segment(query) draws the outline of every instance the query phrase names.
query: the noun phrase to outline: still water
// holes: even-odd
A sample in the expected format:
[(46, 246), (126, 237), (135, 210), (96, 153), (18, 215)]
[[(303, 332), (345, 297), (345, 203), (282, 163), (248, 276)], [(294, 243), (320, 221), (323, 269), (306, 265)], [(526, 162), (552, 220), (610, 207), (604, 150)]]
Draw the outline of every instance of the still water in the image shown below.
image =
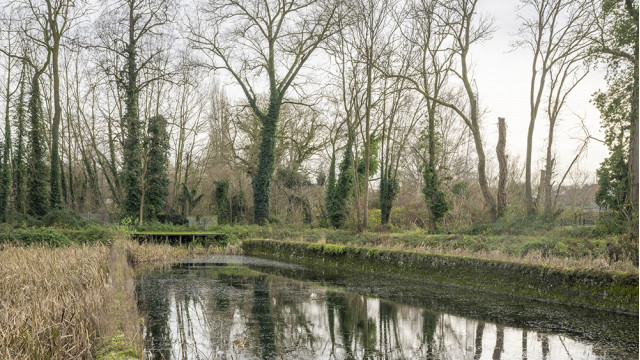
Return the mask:
[(208, 259), (182, 263), (142, 274), (137, 278), (138, 307), (146, 317), (144, 333), (145, 359), (478, 359), (549, 359), (638, 359), (638, 317), (516, 299), (488, 293), (393, 277), (335, 269), (306, 267), (251, 257), (237, 256), (215, 256)]

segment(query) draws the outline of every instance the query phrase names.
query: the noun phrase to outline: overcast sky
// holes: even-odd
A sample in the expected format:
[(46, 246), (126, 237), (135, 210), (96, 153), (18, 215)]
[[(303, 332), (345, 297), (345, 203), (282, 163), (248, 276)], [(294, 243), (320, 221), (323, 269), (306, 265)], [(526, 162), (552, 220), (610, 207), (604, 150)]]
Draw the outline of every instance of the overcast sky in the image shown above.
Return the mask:
[[(479, 0), (479, 12), (493, 16), (497, 30), (490, 41), (471, 49), (470, 53), (475, 64), (474, 72), (479, 92), (480, 103), (487, 111), (484, 117), (485, 130), (487, 143), (484, 151), (493, 155), (497, 139), (497, 117), (505, 117), (508, 127), (507, 151), (514, 155), (519, 155), (523, 164), (526, 152), (526, 139), (529, 120), (529, 90), (531, 75), (531, 55), (526, 49), (511, 50), (510, 44), (515, 37), (519, 26), (516, 11), (519, 1), (515, 0)], [(590, 102), (593, 93), (599, 89), (605, 89), (604, 72), (600, 70), (592, 70), (573, 92), (562, 116), (555, 127), (556, 139), (554, 140), (558, 165), (556, 172), (562, 175), (573, 158), (579, 141), (571, 139), (584, 136), (579, 121), (574, 113), (583, 117), (592, 135), (598, 138), (603, 138), (600, 128), (599, 112)], [(548, 120), (540, 110), (536, 123), (533, 148), (533, 169), (542, 167), (546, 146), (545, 141), (548, 130)], [(586, 155), (580, 163), (581, 168), (592, 173), (590, 180), (595, 182), (595, 171), (601, 162), (608, 154), (606, 146), (596, 141), (591, 141)]]
[[(523, 172), (526, 152), (526, 140), (529, 121), (529, 98), (532, 56), (527, 49), (513, 49), (511, 43), (516, 39), (520, 21), (517, 17), (516, 11), (520, 0), (479, 0), (478, 13), (494, 17), (496, 30), (491, 40), (476, 45), (469, 50), (473, 68), (473, 77), (478, 88), (481, 110), (485, 110), (482, 121), (485, 144), (485, 153), (492, 161), (492, 165), (498, 166), (495, 160), (495, 149), (497, 141), (497, 117), (504, 117), (508, 126), (507, 151), (510, 158), (519, 158), (520, 167)], [(593, 93), (600, 89), (605, 89), (604, 71), (600, 69), (591, 71), (573, 91), (555, 128), (556, 177), (554, 181), (558, 182), (573, 159), (584, 135), (578, 115), (584, 119), (591, 135), (600, 139), (604, 137), (600, 128), (599, 112), (590, 102)], [(548, 130), (548, 120), (543, 109), (543, 102), (536, 122), (533, 147), (533, 175), (535, 179), (543, 167), (546, 154), (546, 141)], [(576, 167), (589, 174), (588, 182), (592, 183), (596, 182), (595, 172), (604, 158), (609, 154), (605, 145), (596, 141), (590, 141), (588, 149)], [(242, 92), (232, 79), (226, 74), (219, 73), (227, 91), (234, 98), (243, 98)], [(329, 66), (325, 57), (316, 55), (310, 62), (320, 67)], [(569, 176), (564, 184), (569, 185), (574, 181)]]

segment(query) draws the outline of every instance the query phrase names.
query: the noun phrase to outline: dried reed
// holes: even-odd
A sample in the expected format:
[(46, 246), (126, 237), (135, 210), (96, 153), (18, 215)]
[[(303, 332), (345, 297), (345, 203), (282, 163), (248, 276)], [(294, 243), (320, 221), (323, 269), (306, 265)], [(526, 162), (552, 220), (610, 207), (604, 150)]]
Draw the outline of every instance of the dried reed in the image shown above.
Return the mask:
[[(6, 246), (0, 248), (0, 359), (94, 359), (110, 345), (111, 339), (119, 336), (127, 340), (118, 350), (123, 359), (140, 356), (140, 328), (136, 309), (132, 274), (123, 252), (116, 246), (111, 248), (101, 245), (54, 248), (35, 246), (26, 247)], [(129, 350), (126, 354), (121, 350), (125, 346)]]

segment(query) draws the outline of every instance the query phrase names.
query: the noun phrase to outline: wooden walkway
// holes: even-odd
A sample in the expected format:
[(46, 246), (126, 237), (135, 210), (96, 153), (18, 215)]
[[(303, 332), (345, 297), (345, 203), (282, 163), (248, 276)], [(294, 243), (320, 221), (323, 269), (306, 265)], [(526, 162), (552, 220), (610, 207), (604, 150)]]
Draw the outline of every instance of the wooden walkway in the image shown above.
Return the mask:
[(187, 244), (199, 240), (200, 243), (204, 245), (223, 244), (226, 238), (226, 235), (221, 233), (207, 232), (182, 232), (178, 233), (174, 232), (134, 232), (132, 235), (132, 239), (142, 243), (150, 242), (153, 243), (162, 243), (172, 245), (178, 245)]

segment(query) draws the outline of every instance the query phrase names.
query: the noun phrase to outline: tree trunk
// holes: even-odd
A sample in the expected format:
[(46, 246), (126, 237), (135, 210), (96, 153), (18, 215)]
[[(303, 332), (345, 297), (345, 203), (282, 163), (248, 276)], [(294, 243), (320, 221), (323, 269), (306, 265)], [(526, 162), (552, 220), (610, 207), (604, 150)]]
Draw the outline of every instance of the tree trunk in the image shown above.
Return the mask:
[(507, 203), (506, 193), (507, 177), (507, 156), (505, 152), (506, 142), (506, 124), (505, 119), (500, 117), (498, 120), (498, 141), (496, 149), (497, 157), (499, 165), (499, 175), (497, 195), (497, 209), (496, 214), (498, 218), (503, 217)]
[(50, 207), (53, 209), (62, 207), (61, 193), (60, 174), (59, 141), (59, 132), (61, 120), (60, 82), (59, 73), (59, 57), (60, 35), (53, 33), (53, 47), (51, 48), (52, 60), (52, 66), (54, 101), (54, 113), (51, 131), (52, 138), (50, 160)]
[(555, 119), (551, 119), (549, 125), (548, 138), (546, 156), (545, 175), (543, 179), (544, 181), (543, 185), (544, 203), (544, 211), (545, 215), (550, 216), (553, 214), (552, 189), (552, 183), (551, 183), (553, 175), (555, 159), (553, 157), (552, 150), (554, 131), (555, 123)]
[(538, 207), (541, 206), (543, 200), (542, 200), (544, 196), (544, 183), (546, 176), (546, 171), (541, 169), (540, 176), (538, 190), (536, 199), (534, 204), (536, 208), (540, 208)]
[(490, 223), (495, 222), (496, 218), (496, 204), (494, 199), (490, 191), (486, 174), (486, 158), (483, 149), (481, 137), (479, 129), (476, 127), (471, 130), (473, 135), (477, 154), (478, 158), (478, 173), (479, 183), (486, 205), (489, 209), (488, 210), (488, 219)]
[(131, 3), (129, 10), (129, 37), (126, 52), (125, 79), (125, 120), (126, 134), (123, 149), (124, 167), (123, 180), (125, 191), (125, 196), (123, 206), (124, 213), (132, 217), (136, 216), (139, 210), (141, 193), (141, 170), (142, 165), (140, 139), (141, 126), (139, 118), (138, 96), (139, 92), (137, 81), (138, 70), (136, 60), (135, 24), (138, 18), (134, 13), (133, 3)]
[(271, 183), (274, 170), (277, 121), (279, 116), (280, 104), (271, 102), (269, 110), (262, 122), (260, 150), (257, 170), (252, 182), (254, 202), (254, 221), (258, 224), (263, 225), (269, 219), (270, 209), (270, 201)]
[(638, 203), (639, 199), (638, 160), (639, 141), (638, 136), (638, 118), (639, 114), (638, 101), (639, 92), (638, 65), (638, 48), (636, 45), (635, 50), (635, 55), (636, 61), (634, 65), (632, 99), (631, 108), (630, 141), (628, 165), (629, 167), (629, 180), (630, 184), (628, 197), (631, 208), (630, 221), (630, 235), (632, 239), (638, 239)]

